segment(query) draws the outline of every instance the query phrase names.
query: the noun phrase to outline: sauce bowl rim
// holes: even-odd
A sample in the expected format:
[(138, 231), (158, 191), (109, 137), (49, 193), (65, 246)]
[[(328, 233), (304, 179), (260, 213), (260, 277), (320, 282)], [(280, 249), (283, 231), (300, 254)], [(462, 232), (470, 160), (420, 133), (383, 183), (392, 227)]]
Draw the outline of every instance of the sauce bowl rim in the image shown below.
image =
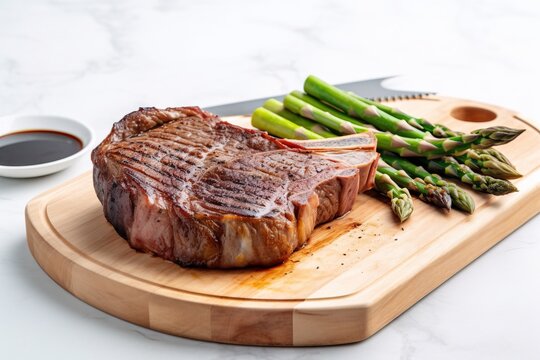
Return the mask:
[[(71, 161), (81, 156), (89, 150), (94, 140), (94, 134), (91, 128), (82, 122), (71, 117), (60, 115), (44, 114), (17, 114), (19, 115), (6, 116), (0, 117), (0, 121), (4, 121), (10, 119), (23, 121), (22, 123), (14, 122), (18, 125), (7, 131), (0, 130), (0, 137), (3, 136), (20, 131), (31, 130), (58, 131), (77, 137), (81, 141), (82, 145), (81, 149), (73, 154), (63, 158), (56, 160), (39, 164), (16, 166), (0, 165), (0, 170), (20, 171), (31, 170), (39, 170), (49, 167), (53, 167), (62, 163)], [(70, 122), (83, 129), (78, 133), (77, 133), (56, 127), (49, 127), (45, 124), (42, 126), (24, 126), (24, 118), (37, 118), (50, 119), (54, 118), (63, 121)], [(81, 132), (86, 132), (87, 133), (81, 136)]]

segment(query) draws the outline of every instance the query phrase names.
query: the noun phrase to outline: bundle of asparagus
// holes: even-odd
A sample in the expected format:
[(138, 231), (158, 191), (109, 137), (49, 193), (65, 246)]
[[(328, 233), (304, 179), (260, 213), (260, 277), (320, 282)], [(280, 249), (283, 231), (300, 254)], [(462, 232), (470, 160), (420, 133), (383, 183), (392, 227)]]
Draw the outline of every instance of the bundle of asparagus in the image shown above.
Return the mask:
[(409, 191), (418, 194), (421, 200), (449, 210), (451, 206), (471, 214), (475, 207), (474, 200), (465, 190), (428, 171), (457, 178), (474, 190), (496, 195), (503, 195), (518, 190), (508, 180), (521, 176), (508, 159), (492, 147), (510, 142), (524, 131), (501, 126), (479, 129), (467, 134), (452, 130), (441, 124), (433, 124), (425, 119), (411, 116), (399, 110), (339, 89), (313, 76), (309, 76), (304, 83), (305, 93), (294, 91), (285, 97), (283, 103), (272, 98), (252, 114), (252, 125), (275, 136), (296, 139), (319, 139), (370, 131), (374, 132), (377, 139), (377, 150), (382, 154), (375, 178), (375, 188), (391, 200), (391, 209), (401, 222), (407, 220), (414, 209)]

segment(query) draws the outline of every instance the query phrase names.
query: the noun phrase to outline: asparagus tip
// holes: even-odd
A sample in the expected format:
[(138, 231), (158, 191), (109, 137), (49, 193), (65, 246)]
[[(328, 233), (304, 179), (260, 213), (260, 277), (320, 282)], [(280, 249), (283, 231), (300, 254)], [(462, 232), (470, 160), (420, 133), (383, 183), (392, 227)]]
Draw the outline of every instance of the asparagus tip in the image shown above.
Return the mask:
[(404, 196), (398, 197), (393, 198), (391, 202), (391, 208), (394, 213), (399, 219), (401, 223), (405, 221), (409, 218), (412, 213), (414, 209), (413, 207), (412, 198), (405, 195)]
[(501, 179), (497, 179), (489, 176), (484, 176), (486, 188), (488, 193), (499, 196), (500, 195), (505, 195), (514, 192), (518, 191), (517, 187), (508, 180)]
[(503, 179), (515, 179), (523, 176), (513, 167), (507, 164), (499, 161), (494, 160), (492, 161), (488, 161), (484, 162), (484, 166), (481, 170), (482, 173), (496, 178)]
[(503, 163), (504, 163), (510, 166), (515, 169), (515, 167), (505, 155), (496, 149), (494, 148), (490, 148), (486, 149), (480, 149), (475, 151), (480, 155), (487, 155), (492, 157)]
[(482, 136), (482, 141), (474, 147), (484, 148), (488, 148), (494, 146), (505, 144), (513, 140), (527, 129), (515, 129), (503, 126), (497, 126), (474, 130), (471, 134), (476, 134)]
[(428, 202), (432, 203), (437, 206), (445, 209), (449, 211), (451, 208), (452, 203), (452, 199), (450, 195), (442, 188), (429, 184), (426, 185), (427, 194), (422, 195)]
[(475, 203), (473, 198), (465, 191), (461, 189), (456, 186), (449, 186), (444, 188), (450, 195), (452, 199), (452, 204), (457, 208), (471, 214), (475, 211)]

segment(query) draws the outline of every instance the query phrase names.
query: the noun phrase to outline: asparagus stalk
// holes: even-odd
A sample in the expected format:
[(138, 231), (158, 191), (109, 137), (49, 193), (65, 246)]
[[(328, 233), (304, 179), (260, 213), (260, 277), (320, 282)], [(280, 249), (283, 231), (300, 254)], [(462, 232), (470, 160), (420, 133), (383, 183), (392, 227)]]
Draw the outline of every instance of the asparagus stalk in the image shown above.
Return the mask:
[(373, 125), (381, 131), (388, 131), (403, 136), (413, 138), (424, 138), (426, 133), (410, 125), (406, 121), (395, 118), (391, 115), (377, 109), (375, 106), (367, 104), (351, 96), (345, 92), (311, 75), (305, 80), (304, 89), (306, 93), (343, 111), (351, 117), (359, 118)]
[(465, 154), (455, 157), (459, 162), (466, 165), (476, 172), (496, 178), (501, 179), (514, 179), (522, 176), (514, 167), (498, 160), (498, 159), (489, 154), (472, 151), (467, 151)]
[[(430, 133), (434, 136), (440, 138), (445, 138), (465, 135), (461, 132), (452, 130), (441, 124), (433, 124), (423, 118), (414, 117), (405, 113), (398, 109), (372, 100), (361, 97), (353, 92), (349, 92), (350, 95), (368, 104), (376, 106), (380, 110), (385, 112), (399, 119), (405, 120), (410, 125)], [(509, 171), (514, 176), (519, 177), (521, 176), (507, 157), (499, 151), (493, 148), (489, 148), (485, 149), (468, 150), (469, 153), (474, 153), (476, 157), (483, 156), (485, 160), (487, 160), (486, 155), (490, 155), (493, 157), (492, 161), (498, 160), (500, 162), (512, 168), (514, 171)], [(486, 175), (494, 176), (488, 171)], [(482, 169), (481, 165), (479, 169)]]
[[(379, 132), (375, 134), (378, 140), (377, 147), (379, 151), (384, 150), (394, 152), (405, 157), (415, 156), (434, 157), (459, 153), (469, 149), (473, 144), (471, 139), (476, 139), (478, 135), (469, 134), (454, 138), (438, 139), (433, 139), (429, 140), (418, 138), (408, 138), (393, 134)], [(367, 127), (348, 122), (310, 104), (292, 95), (287, 95), (284, 100), (284, 105), (289, 111), (317, 122), (333, 130), (339, 134), (345, 135), (369, 131), (371, 130)]]
[(408, 219), (414, 210), (412, 198), (407, 188), (400, 188), (387, 174), (383, 174), (378, 171), (375, 174), (375, 188), (391, 200), (391, 208), (394, 214), (399, 218), (400, 222), (403, 222)]
[(336, 135), (320, 124), (307, 119), (291, 112), (286, 109), (283, 104), (277, 100), (273, 99), (268, 99), (263, 105), (263, 107), (272, 112), (292, 122), (325, 138), (335, 137)]
[[(424, 131), (432, 133), (435, 137), (444, 138), (463, 135), (464, 133), (454, 131), (440, 124), (432, 124), (425, 119), (413, 117), (397, 109), (359, 96), (354, 93), (350, 92), (348, 93), (371, 105), (375, 105), (378, 109), (386, 112), (398, 118), (406, 121), (412, 126)], [(360, 126), (369, 127), (374, 131), (378, 131), (370, 124), (363, 123), (354, 118), (349, 116), (333, 107), (328, 105), (309, 95), (296, 90), (289, 94), (298, 98), (313, 106), (331, 114), (339, 118)], [(479, 149), (473, 150), (468, 150), (480, 154), (490, 154), (513, 168), (513, 166), (505, 156), (497, 150), (493, 148), (489, 148), (483, 150)]]
[[(372, 100), (361, 97), (353, 92), (349, 92), (350, 95), (370, 105), (373, 105), (379, 109), (395, 117), (395, 118), (405, 120), (410, 125), (421, 130), (431, 133), (434, 137), (443, 138), (454, 137), (464, 135), (464, 133), (462, 132), (452, 130), (441, 124), (432, 124), (427, 120), (422, 118), (414, 117), (405, 113), (398, 109)], [(501, 153), (495, 149), (486, 149), (484, 154), (488, 154), (494, 156), (498, 160), (512, 167), (514, 167), (509, 160)], [(510, 138), (514, 136), (512, 139), (518, 136), (523, 130), (510, 129), (511, 134), (509, 134), (506, 127), (499, 127), (500, 132), (499, 136)], [(481, 150), (478, 150), (479, 155), (482, 154)], [(480, 130), (476, 130), (478, 133)]]
[(337, 117), (328, 112), (320, 109), (307, 103), (302, 100), (291, 95), (287, 95), (284, 99), (284, 104), (285, 108), (294, 113), (312, 120), (324, 125), (342, 135), (348, 135), (368, 131), (370, 129), (358, 123), (352, 123)]
[(258, 129), (264, 130), (273, 135), (284, 138), (303, 140), (314, 139), (323, 139), (323, 137), (296, 124), (264, 108), (257, 108), (252, 115), (251, 124)]
[(381, 173), (387, 175), (399, 185), (407, 188), (412, 191), (419, 193), (422, 200), (443, 208), (449, 210), (451, 209), (452, 200), (448, 193), (440, 187), (425, 183), (421, 178), (413, 179), (404, 171), (395, 169), (389, 165), (383, 160), (380, 159), (379, 161), (377, 170)]
[[(486, 149), (470, 149), (463, 155), (455, 157), (460, 162), (471, 167), (474, 171), (497, 178), (510, 179), (521, 177), (521, 175), (504, 155), (494, 148)], [(351, 92), (349, 94), (371, 105), (375, 106), (380, 110), (406, 121), (411, 125), (421, 130), (427, 131), (440, 138), (463, 135), (463, 133), (454, 131), (440, 124), (432, 124), (425, 119), (413, 117), (397, 109), (359, 96)], [(299, 91), (294, 91), (290, 94), (316, 107), (344, 120), (360, 125), (365, 126), (366, 125), (334, 108), (325, 104), (310, 96)]]
[(473, 198), (464, 190), (452, 183), (446, 181), (438, 175), (430, 173), (421, 166), (414, 164), (407, 160), (388, 153), (384, 153), (380, 155), (384, 161), (396, 169), (404, 170), (409, 176), (422, 179), (425, 183), (440, 187), (444, 189), (449, 194), (452, 199), (452, 205), (459, 209), (460, 209), (472, 214), (475, 208), (475, 204)]
[(307, 103), (336, 117), (354, 124), (359, 125), (364, 127), (368, 127), (374, 131), (378, 131), (373, 125), (364, 123), (359, 121), (359, 120), (349, 116), (337, 109), (322, 102), (315, 98), (300, 91), (296, 90), (289, 94)]
[(507, 180), (494, 178), (490, 176), (478, 174), (466, 165), (461, 164), (451, 157), (443, 157), (439, 159), (421, 160), (422, 164), (426, 166), (430, 170), (442, 174), (454, 177), (459, 179), (463, 182), (472, 186), (473, 189), (479, 191), (495, 195), (504, 195), (509, 193), (519, 191), (512, 183)]
[(453, 137), (463, 135), (463, 133), (454, 131), (441, 124), (433, 124), (424, 118), (414, 117), (405, 113), (398, 109), (369, 99), (364, 98), (352, 92), (349, 92), (350, 95), (367, 104), (377, 107), (378, 109), (391, 115), (398, 119), (404, 120), (410, 125), (420, 130), (431, 133), (434, 137), (442, 138)]
[[(462, 156), (455, 158), (460, 162), (471, 167), (474, 171), (497, 178), (508, 179), (518, 178), (522, 176), (508, 159), (499, 151), (493, 148), (484, 149), (470, 150)], [(410, 125), (422, 130), (429, 132), (436, 137), (443, 138), (458, 136), (463, 135), (464, 133), (452, 130), (445, 126), (440, 124), (433, 124), (425, 119), (411, 116), (395, 108), (359, 96), (353, 92), (349, 92), (350, 95), (368, 104), (376, 106), (380, 110), (390, 114), (399, 119), (405, 120)]]
[[(408, 124), (405, 120), (399, 119), (383, 111), (379, 110), (376, 106), (368, 104), (329, 84), (316, 77), (311, 75), (306, 80), (304, 84), (304, 89), (307, 93), (340, 109), (349, 115), (355, 117), (360, 118), (372, 124), (380, 130), (387, 131), (403, 136), (413, 138), (428, 139), (432, 137), (430, 133), (418, 129)], [(500, 126), (476, 130), (469, 134), (465, 134), (447, 138), (446, 140), (456, 141), (460, 145), (466, 145), (465, 148), (487, 148), (492, 146), (505, 144), (511, 141), (521, 134), (525, 130), (519, 129), (513, 129)]]
[[(497, 178), (509, 179), (521, 177), (521, 175), (507, 158), (499, 151), (494, 148), (486, 149), (470, 149), (462, 157), (455, 157), (459, 161), (471, 167), (474, 171)], [(440, 124), (432, 124), (428, 121), (424, 119), (411, 116), (397, 109), (359, 96), (351, 92), (349, 94), (371, 105), (375, 105), (380, 110), (388, 113), (400, 119), (407, 121), (410, 125), (422, 130), (430, 132), (436, 137), (443, 138), (463, 135), (463, 133), (452, 130)], [(337, 117), (361, 126), (368, 126), (364, 123), (362, 123), (338, 110), (321, 102), (315, 98), (299, 91), (294, 91), (290, 94), (308, 103)], [(475, 160), (481, 160), (481, 163)]]

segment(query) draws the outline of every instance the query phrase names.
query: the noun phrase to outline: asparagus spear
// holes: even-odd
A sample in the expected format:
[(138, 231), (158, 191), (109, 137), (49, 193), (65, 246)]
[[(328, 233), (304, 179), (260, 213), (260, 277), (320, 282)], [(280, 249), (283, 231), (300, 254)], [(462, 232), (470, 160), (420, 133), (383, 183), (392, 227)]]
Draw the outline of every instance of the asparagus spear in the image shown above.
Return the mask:
[[(351, 116), (360, 118), (372, 124), (380, 130), (387, 131), (400, 135), (413, 138), (429, 139), (432, 134), (420, 130), (408, 124), (405, 120), (399, 119), (383, 111), (379, 110), (376, 106), (368, 104), (329, 84), (311, 75), (306, 80), (304, 84), (304, 89), (307, 93), (340, 109)], [(506, 127), (499, 126), (476, 130), (471, 133), (447, 138), (462, 144), (467, 145), (466, 148), (486, 148), (507, 143), (511, 141), (525, 130), (519, 129), (513, 129)]]
[(404, 170), (409, 176), (422, 179), (425, 183), (440, 187), (444, 189), (449, 194), (452, 199), (452, 205), (469, 213), (474, 213), (475, 205), (473, 198), (464, 190), (452, 183), (446, 181), (438, 175), (430, 173), (421, 166), (414, 164), (407, 160), (388, 153), (382, 153), (381, 158), (388, 164), (395, 168)]
[[(460, 162), (471, 167), (474, 171), (497, 178), (508, 179), (518, 178), (522, 176), (508, 159), (499, 151), (493, 148), (470, 150), (462, 156), (455, 158)], [(443, 138), (458, 136), (463, 135), (464, 133), (452, 130), (445, 126), (440, 124), (433, 124), (425, 119), (411, 116), (395, 108), (359, 96), (353, 92), (349, 92), (350, 95), (368, 104), (376, 106), (380, 110), (390, 114), (399, 119), (407, 121), (410, 125), (422, 130), (429, 132), (436, 137)]]
[[(411, 116), (396, 108), (368, 99), (362, 97), (352, 92), (349, 92), (350, 95), (370, 105), (374, 105), (380, 110), (385, 112), (399, 119), (405, 120), (410, 125), (430, 133), (434, 136), (440, 138), (445, 138), (465, 135), (461, 132), (452, 130), (441, 124), (433, 124), (425, 119)], [(498, 150), (491, 148), (483, 149), (470, 150), (467, 152), (472, 153), (478, 157), (482, 155), (485, 162), (488, 159), (484, 155), (491, 155), (494, 159), (506, 165), (511, 167), (514, 171), (507, 170), (512, 176), (517, 177), (521, 176), (516, 170), (512, 163), (500, 152)], [(489, 171), (483, 174), (490, 175), (493, 173)], [(500, 165), (503, 169), (505, 165)], [(481, 165), (478, 170), (482, 169)]]
[[(380, 132), (375, 134), (378, 141), (377, 146), (379, 150), (391, 151), (405, 157), (416, 156), (435, 157), (445, 155), (449, 155), (462, 152), (474, 145), (473, 140), (478, 138), (479, 135), (469, 134), (454, 138), (438, 139), (433, 139), (429, 140), (417, 138), (409, 138), (387, 133)], [(342, 135), (352, 134), (371, 130), (364, 126), (351, 123), (335, 116), (330, 113), (316, 107), (292, 95), (287, 95), (284, 100), (284, 105), (289, 111), (322, 124), (338, 133)]]
[(400, 222), (403, 222), (409, 218), (413, 211), (413, 203), (412, 198), (407, 188), (400, 188), (387, 174), (383, 174), (378, 171), (375, 174), (375, 188), (391, 200), (391, 208), (394, 214), (399, 218)]
[[(430, 124), (427, 120), (410, 116), (395, 108), (367, 99), (362, 98), (354, 93), (350, 92), (350, 94), (369, 104), (374, 105), (381, 110), (406, 121), (412, 126), (417, 127), (418, 129), (430, 132), (436, 137), (443, 138), (463, 135), (464, 133), (451, 130), (443, 125), (439, 124)], [(328, 105), (309, 95), (296, 90), (289, 94), (298, 98), (313, 106), (331, 114), (337, 117), (355, 124), (376, 129), (370, 124), (363, 123), (349, 116), (333, 107)], [(498, 160), (515, 169), (511, 163), (504, 155), (494, 148), (482, 149), (467, 150), (471, 152), (478, 154), (477, 156), (484, 155), (492, 155), (494, 160)]]
[[(395, 117), (406, 121), (410, 125), (422, 130), (429, 132), (436, 137), (441, 138), (445, 138), (459, 136), (464, 134), (463, 132), (455, 131), (441, 124), (432, 124), (426, 119), (415, 117), (405, 113), (398, 109), (372, 100), (361, 97), (353, 92), (349, 92), (350, 95), (368, 104), (376, 106), (378, 109), (390, 114)], [(487, 161), (486, 155), (490, 155), (493, 157), (492, 161), (497, 160), (509, 166), (513, 169), (514, 176), (520, 177), (521, 175), (518, 173), (513, 165), (506, 156), (499, 151), (493, 148), (488, 148), (486, 149), (481, 149), (469, 150), (468, 153), (474, 153), (475, 157), (483, 156)], [(491, 175), (489, 172), (485, 175)]]
[(426, 133), (410, 125), (406, 121), (395, 118), (391, 115), (377, 109), (375, 106), (369, 105), (349, 95), (345, 92), (311, 75), (305, 80), (304, 87), (305, 92), (318, 99), (326, 102), (343, 111), (352, 117), (359, 118), (373, 125), (381, 131), (388, 131), (402, 136), (414, 138), (424, 138)]
[(296, 124), (264, 108), (257, 108), (252, 115), (251, 124), (258, 129), (264, 130), (275, 136), (286, 138), (303, 140), (312, 139), (323, 139), (323, 137)]
[(496, 159), (497, 160), (510, 166), (515, 169), (515, 167), (507, 157), (502, 153), (498, 150), (494, 148), (489, 148), (485, 149), (477, 149), (473, 151), (481, 155), (489, 155)]
[(373, 125), (364, 123), (359, 121), (359, 120), (349, 116), (337, 109), (322, 102), (315, 98), (300, 91), (296, 90), (289, 94), (307, 103), (336, 117), (354, 124), (366, 127), (368, 127), (374, 131), (378, 131)]
[(345, 135), (368, 131), (368, 128), (358, 123), (352, 123), (337, 117), (328, 112), (322, 110), (307, 103), (302, 100), (291, 95), (287, 95), (284, 99), (284, 105), (289, 111), (317, 122), (324, 125), (340, 134)]
[(482, 153), (474, 151), (467, 151), (465, 154), (455, 157), (459, 162), (468, 166), (474, 171), (486, 175), (500, 179), (514, 179), (522, 176), (514, 167), (500, 161), (491, 155), (486, 153)]
[(503, 126), (495, 126), (486, 128), (474, 130), (470, 133), (480, 135), (476, 143), (472, 148), (477, 149), (486, 149), (491, 147), (500, 145), (505, 144), (513, 140), (518, 136), (526, 130), (524, 129), (515, 129)]
[(404, 120), (410, 125), (420, 130), (431, 133), (434, 137), (442, 138), (453, 137), (463, 135), (463, 133), (454, 131), (441, 124), (433, 124), (425, 119), (409, 115), (396, 108), (368, 99), (362, 97), (352, 92), (349, 92), (350, 95), (367, 104), (372, 105), (398, 119)]
[[(477, 172), (497, 178), (510, 179), (521, 177), (519, 173), (507, 158), (500, 152), (492, 147), (487, 149), (471, 149), (461, 156), (456, 156), (456, 159), (462, 163), (467, 165)], [(351, 92), (349, 94), (371, 105), (375, 105), (380, 110), (388, 113), (400, 119), (407, 121), (410, 125), (422, 130), (427, 131), (440, 138), (454, 136), (464, 134), (452, 130), (440, 124), (432, 124), (424, 119), (413, 117), (397, 109), (359, 96)], [(310, 96), (299, 91), (294, 91), (290, 94), (316, 107), (344, 120), (360, 125), (367, 126), (355, 119), (329, 106)]]
[[(486, 149), (471, 149), (462, 157), (455, 157), (461, 162), (469, 166), (475, 171), (498, 178), (508, 179), (513, 178), (520, 177), (521, 175), (506, 157), (499, 151), (494, 148)], [(440, 124), (431, 124), (426, 120), (408, 115), (397, 109), (359, 96), (351, 92), (350, 94), (371, 105), (375, 105), (378, 109), (389, 113), (397, 118), (407, 121), (410, 125), (422, 130), (430, 132), (435, 136), (441, 138), (464, 135), (463, 133), (452, 130)], [(294, 91), (289, 94), (294, 96), (308, 103), (337, 117), (361, 126), (368, 126), (336, 109), (321, 102), (315, 98), (299, 91)], [(470, 162), (464, 162), (467, 158), (477, 159), (481, 159), (483, 162), (490, 161), (484, 165), (475, 161), (476, 167)]]
[(404, 171), (395, 169), (389, 165), (383, 160), (380, 159), (379, 161), (377, 170), (381, 173), (387, 175), (399, 185), (407, 188), (412, 191), (419, 193), (422, 200), (443, 208), (450, 210), (452, 199), (446, 191), (440, 187), (425, 183), (421, 178), (413, 179)]
[(426, 166), (430, 170), (442, 174), (458, 178), (463, 182), (472, 186), (473, 189), (479, 191), (495, 195), (504, 195), (509, 193), (518, 191), (516, 187), (509, 181), (502, 179), (497, 179), (490, 176), (478, 174), (466, 165), (461, 164), (451, 157), (443, 157), (439, 159), (423, 160), (422, 158), (421, 163)]
[(277, 100), (273, 99), (268, 99), (263, 105), (263, 107), (272, 112), (288, 120), (313, 132), (320, 135), (325, 138), (335, 137), (336, 135), (320, 124), (312, 121), (293, 113), (287, 110), (282, 103)]

